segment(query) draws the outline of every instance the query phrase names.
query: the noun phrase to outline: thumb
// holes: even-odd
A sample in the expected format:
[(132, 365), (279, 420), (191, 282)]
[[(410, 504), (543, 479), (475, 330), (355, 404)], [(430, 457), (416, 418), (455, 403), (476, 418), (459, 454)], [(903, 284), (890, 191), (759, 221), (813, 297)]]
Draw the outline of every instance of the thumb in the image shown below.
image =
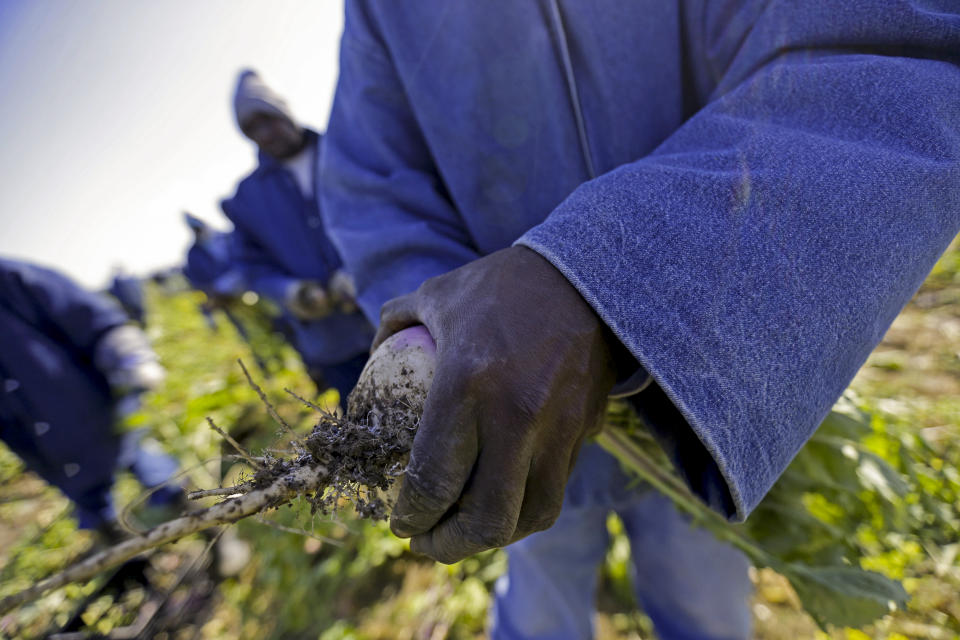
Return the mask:
[(385, 303), (381, 309), (380, 318), (380, 325), (376, 334), (371, 348), (371, 352), (390, 336), (406, 328), (425, 323), (420, 316), (416, 293), (412, 293), (391, 300)]

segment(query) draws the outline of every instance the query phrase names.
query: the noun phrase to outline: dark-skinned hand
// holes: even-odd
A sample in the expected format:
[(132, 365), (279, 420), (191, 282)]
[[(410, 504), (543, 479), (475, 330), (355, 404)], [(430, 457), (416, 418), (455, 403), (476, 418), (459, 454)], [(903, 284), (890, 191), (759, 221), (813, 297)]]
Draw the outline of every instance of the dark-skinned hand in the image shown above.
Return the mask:
[(551, 525), (559, 515), (567, 481), (584, 437), (600, 429), (606, 400), (615, 380), (614, 349), (619, 344), (589, 305), (559, 271), (535, 251), (512, 246), (425, 282), (416, 292), (387, 302), (381, 313), (381, 325), (374, 346), (401, 329), (421, 323), (427, 327), (437, 344), (437, 368), (391, 521), (392, 532), (401, 537), (412, 537), (411, 549), (449, 564), (481, 551), (505, 545)]

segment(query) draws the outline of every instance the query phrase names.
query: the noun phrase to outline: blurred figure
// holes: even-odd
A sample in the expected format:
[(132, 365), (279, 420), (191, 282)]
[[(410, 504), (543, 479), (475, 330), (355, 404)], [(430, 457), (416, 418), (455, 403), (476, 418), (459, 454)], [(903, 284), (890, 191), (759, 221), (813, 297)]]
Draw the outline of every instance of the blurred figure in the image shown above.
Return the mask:
[(179, 486), (163, 486), (178, 469), (176, 461), (153, 446), (143, 444), (141, 431), (118, 436), (114, 428), (122, 418), (138, 408), (140, 394), (161, 384), (165, 374), (141, 330), (131, 325), (122, 310), (106, 298), (87, 291), (54, 271), (20, 262), (0, 259), (0, 437), (33, 471), (58, 488), (75, 504), (80, 527), (99, 531), (111, 540), (118, 536), (116, 513), (110, 494), (116, 469), (128, 469), (147, 488), (161, 487), (150, 496), (149, 504), (176, 506), (183, 497)]
[(182, 272), (192, 287), (204, 293), (206, 298), (199, 308), (212, 332), (218, 329), (212, 312), (219, 310), (223, 314), (249, 348), (257, 365), (264, 374), (269, 374), (268, 358), (264, 358), (260, 348), (255, 345), (245, 324), (234, 312), (232, 305), (247, 289), (245, 282), (235, 262), (235, 252), (231, 249), (234, 243), (234, 234), (215, 231), (204, 222), (189, 213), (184, 213), (185, 221), (194, 234), (194, 242), (188, 251)]
[(139, 278), (125, 274), (119, 267), (115, 272), (110, 286), (107, 291), (111, 295), (117, 300), (131, 319), (140, 326), (144, 327), (146, 322), (144, 295), (142, 284)]
[(184, 220), (194, 235), (194, 241), (187, 253), (186, 262), (183, 268), (183, 274), (194, 288), (205, 293), (210, 300), (215, 301), (222, 298), (231, 298), (241, 295), (245, 288), (243, 279), (235, 265), (231, 249), (232, 238), (230, 234), (213, 230), (203, 221), (189, 213), (184, 212)]
[(353, 281), (341, 270), (342, 260), (327, 235), (318, 202), (317, 167), (320, 134), (298, 125), (285, 102), (249, 69), (239, 75), (234, 98), (235, 118), (242, 133), (259, 147), (258, 167), (240, 182), (235, 195), (221, 203), (224, 212), (235, 226), (234, 237), (237, 261), (249, 288), (281, 305), (285, 331), (320, 391), (330, 386), (338, 390), (343, 400), (353, 387), (365, 363), (374, 330), (356, 307)]

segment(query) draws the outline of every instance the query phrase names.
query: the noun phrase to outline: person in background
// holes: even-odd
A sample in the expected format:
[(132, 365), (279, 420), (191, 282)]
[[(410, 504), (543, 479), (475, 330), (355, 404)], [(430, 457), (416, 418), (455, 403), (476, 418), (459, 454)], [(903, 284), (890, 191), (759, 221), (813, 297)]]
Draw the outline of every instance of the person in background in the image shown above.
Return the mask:
[(188, 250), (182, 272), (192, 287), (205, 293), (209, 299), (237, 297), (245, 291), (246, 287), (242, 277), (234, 261), (233, 240), (232, 234), (216, 231), (199, 218), (185, 212), (184, 220), (194, 235), (193, 242)]
[(343, 401), (354, 386), (365, 363), (374, 329), (355, 305), (352, 281), (341, 268), (343, 263), (325, 231), (316, 178), (321, 135), (298, 124), (285, 103), (254, 71), (246, 70), (239, 74), (233, 104), (239, 130), (258, 147), (258, 167), (239, 183), (235, 195), (221, 202), (222, 210), (234, 226), (233, 236), (236, 262), (248, 287), (282, 307), (285, 330), (302, 359), (308, 372), (321, 391), (329, 387), (337, 389)]
[(139, 278), (125, 274), (123, 270), (118, 268), (115, 272), (107, 292), (118, 301), (132, 321), (141, 327), (145, 327), (146, 317), (143, 286)]
[[(408, 325), (424, 324), (440, 345), (436, 371), (390, 526), (419, 552), (447, 563), (506, 544), (511, 566), (497, 589), (492, 638), (587, 638), (607, 508), (621, 512), (626, 479), (611, 458), (582, 445), (601, 426), (608, 396), (625, 395), (693, 491), (724, 517), (743, 520), (759, 502), (816, 428), (960, 227), (960, 13), (955, 3), (929, 0), (869, 0), (825, 5), (784, 0), (640, 0), (451, 3), (439, 0), (404, 3), (348, 0), (340, 52), (340, 77), (324, 144), (321, 189), (329, 230), (357, 284), (359, 305), (381, 325), (375, 344)], [(696, 537), (659, 521), (669, 504), (625, 520), (637, 569), (637, 592), (662, 639), (749, 638), (746, 570), (733, 551), (705, 554)]]
[[(187, 254), (182, 273), (193, 288), (204, 293), (205, 297), (199, 308), (210, 330), (217, 331), (217, 325), (213, 311), (220, 311), (250, 349), (252, 357), (262, 372), (269, 372), (269, 357), (265, 357), (255, 344), (245, 323), (236, 313), (236, 303), (248, 289), (235, 260), (234, 233), (214, 231), (205, 222), (186, 212), (183, 219), (194, 234), (194, 241)], [(271, 325), (276, 325), (271, 316)]]
[(205, 299), (200, 308), (210, 328), (215, 329), (216, 325), (211, 313), (216, 309), (226, 309), (230, 301), (240, 296), (246, 289), (246, 285), (236, 263), (233, 248), (233, 234), (214, 230), (202, 220), (185, 211), (184, 220), (194, 235), (194, 239), (188, 251), (181, 271), (191, 287), (205, 294)]
[(22, 262), (0, 258), (0, 439), (22, 459), (27, 467), (58, 488), (74, 503), (80, 528), (96, 530), (111, 542), (122, 535), (110, 494), (116, 470), (129, 470), (145, 487), (154, 489), (148, 503), (159, 507), (176, 507), (183, 502), (182, 488), (170, 483), (179, 465), (152, 443), (142, 442), (142, 431), (118, 435), (117, 424), (139, 406), (139, 395), (162, 384), (165, 374), (142, 331), (131, 324), (122, 309), (104, 296), (89, 292), (55, 271)]

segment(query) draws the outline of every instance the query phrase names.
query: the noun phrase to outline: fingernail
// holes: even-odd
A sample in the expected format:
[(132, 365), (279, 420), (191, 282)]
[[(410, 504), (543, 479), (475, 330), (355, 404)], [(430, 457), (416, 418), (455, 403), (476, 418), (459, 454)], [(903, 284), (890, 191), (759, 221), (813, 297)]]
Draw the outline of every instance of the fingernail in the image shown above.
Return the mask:
[(409, 538), (415, 533), (410, 526), (409, 517), (401, 514), (397, 514), (395, 510), (390, 519), (390, 526), (391, 530), (396, 537)]
[(431, 552), (431, 546), (429, 543), (430, 539), (429, 534), (422, 534), (410, 538), (410, 549), (413, 553), (436, 560), (436, 559)]

